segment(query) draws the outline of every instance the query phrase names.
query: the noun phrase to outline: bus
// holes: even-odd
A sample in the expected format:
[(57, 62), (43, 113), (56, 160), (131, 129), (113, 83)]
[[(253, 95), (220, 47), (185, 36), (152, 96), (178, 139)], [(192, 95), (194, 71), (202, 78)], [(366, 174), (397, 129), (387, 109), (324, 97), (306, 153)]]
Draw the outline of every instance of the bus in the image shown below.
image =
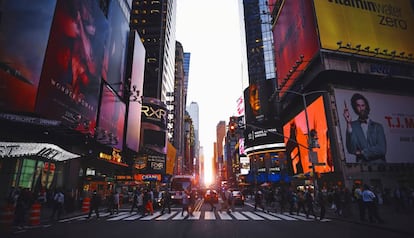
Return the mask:
[(195, 189), (195, 180), (194, 176), (190, 175), (173, 175), (170, 181), (170, 190), (169, 190), (171, 197), (172, 202), (175, 203), (181, 203), (182, 199), (184, 195), (184, 190), (186, 190), (190, 192), (194, 189)]

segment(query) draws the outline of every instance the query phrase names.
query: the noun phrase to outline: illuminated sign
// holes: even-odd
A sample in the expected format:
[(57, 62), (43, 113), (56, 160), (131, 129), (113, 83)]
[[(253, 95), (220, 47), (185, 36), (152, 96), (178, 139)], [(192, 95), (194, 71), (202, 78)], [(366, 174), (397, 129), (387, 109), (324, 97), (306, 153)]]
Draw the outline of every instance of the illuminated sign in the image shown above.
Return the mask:
[(356, 53), (357, 54), (373, 56), (397, 60), (405, 60), (411, 53), (411, 61), (414, 53), (414, 21), (414, 16), (412, 3), (408, 0), (371, 0), (362, 1), (352, 0), (348, 1), (330, 0), (314, 0), (315, 8), (321, 44), (322, 48)]
[(74, 154), (62, 149), (58, 146), (52, 144), (44, 143), (30, 143), (8, 142), (0, 142), (0, 157), (15, 157), (37, 155), (51, 160), (62, 161), (80, 157), (80, 155)]
[(107, 154), (102, 152), (99, 154), (99, 158), (107, 160), (113, 162), (121, 163), (122, 161), (122, 157), (120, 153), (120, 150), (113, 148), (112, 154)]
[(137, 174), (134, 176), (135, 180), (140, 181), (161, 181), (161, 174)]

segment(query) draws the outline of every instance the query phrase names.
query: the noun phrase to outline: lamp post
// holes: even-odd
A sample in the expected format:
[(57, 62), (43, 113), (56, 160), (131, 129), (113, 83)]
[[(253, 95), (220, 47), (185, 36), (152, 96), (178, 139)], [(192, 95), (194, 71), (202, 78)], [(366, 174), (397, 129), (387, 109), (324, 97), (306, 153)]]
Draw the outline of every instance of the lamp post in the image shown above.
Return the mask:
[(317, 91), (312, 91), (305, 93), (301, 93), (296, 91), (288, 90), (284, 90), (282, 91), (276, 88), (275, 93), (278, 93), (283, 92), (295, 94), (302, 97), (302, 101), (304, 109), (306, 124), (308, 140), (308, 157), (312, 165), (313, 180), (314, 186), (314, 195), (318, 194), (316, 192), (318, 188), (317, 180), (315, 172), (315, 162), (310, 159), (313, 153), (313, 145), (312, 141), (310, 128), (309, 123), (309, 119), (308, 115), (307, 108), (306, 96), (318, 93), (321, 94), (328, 92), (319, 90)]

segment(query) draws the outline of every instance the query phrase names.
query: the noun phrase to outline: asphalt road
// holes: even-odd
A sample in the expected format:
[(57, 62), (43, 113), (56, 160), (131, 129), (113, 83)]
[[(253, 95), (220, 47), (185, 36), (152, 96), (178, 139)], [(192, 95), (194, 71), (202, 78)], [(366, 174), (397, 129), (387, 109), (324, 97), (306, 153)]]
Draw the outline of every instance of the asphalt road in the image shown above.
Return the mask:
[(85, 215), (78, 215), (49, 224), (43, 224), (37, 227), (28, 227), (21, 230), (16, 230), (1, 237), (31, 238), (35, 237), (44, 238), (50, 237), (59, 238), (87, 237), (100, 238), (118, 238), (143, 237), (147, 238), (156, 237), (187, 238), (221, 238), (286, 237), (290, 238), (303, 237), (310, 238), (315, 237), (319, 238), (330, 237), (338, 238), (361, 237), (376, 237), (399, 238), (410, 237), (403, 234), (363, 225), (339, 220), (327, 219), (318, 221), (311, 217), (307, 219), (304, 214), (296, 215), (273, 213), (264, 213), (260, 211), (254, 211), (252, 204), (248, 202), (242, 207), (238, 205), (232, 213), (216, 211), (211, 212), (209, 204), (203, 204), (201, 201), (193, 216), (181, 215), (180, 207), (173, 207), (172, 214), (155, 212), (153, 216), (142, 217), (125, 209), (118, 214), (110, 215), (102, 212), (100, 220), (95, 218), (87, 220)]

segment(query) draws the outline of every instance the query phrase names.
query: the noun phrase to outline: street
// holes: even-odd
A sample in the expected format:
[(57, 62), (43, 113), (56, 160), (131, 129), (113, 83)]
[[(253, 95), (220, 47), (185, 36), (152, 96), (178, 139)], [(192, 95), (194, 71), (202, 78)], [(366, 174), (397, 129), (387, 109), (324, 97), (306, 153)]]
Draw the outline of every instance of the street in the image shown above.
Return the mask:
[(210, 206), (200, 201), (200, 209), (195, 211), (192, 217), (185, 213), (182, 217), (180, 206), (172, 206), (172, 212), (163, 214), (156, 210), (153, 215), (143, 216), (139, 215), (135, 212), (130, 213), (128, 209), (121, 209), (119, 213), (111, 215), (105, 212), (100, 213), (100, 220), (93, 216), (89, 221), (86, 214), (74, 215), (53, 223), (43, 224), (37, 227), (27, 227), (21, 230), (15, 230), (6, 236), (19, 238), (32, 237), (97, 237), (101, 238), (110, 237), (183, 237), (204, 237), (227, 238), (258, 237), (327, 237), (343, 238), (354, 237), (379, 237), (396, 238), (409, 237), (411, 235), (378, 227), (355, 223), (329, 217), (321, 221), (315, 220), (311, 215), (308, 220), (304, 214), (292, 215), (286, 212), (282, 214), (273, 212), (254, 211), (252, 200), (247, 201), (244, 206), (236, 206), (234, 211), (229, 213), (220, 211), (210, 211)]

